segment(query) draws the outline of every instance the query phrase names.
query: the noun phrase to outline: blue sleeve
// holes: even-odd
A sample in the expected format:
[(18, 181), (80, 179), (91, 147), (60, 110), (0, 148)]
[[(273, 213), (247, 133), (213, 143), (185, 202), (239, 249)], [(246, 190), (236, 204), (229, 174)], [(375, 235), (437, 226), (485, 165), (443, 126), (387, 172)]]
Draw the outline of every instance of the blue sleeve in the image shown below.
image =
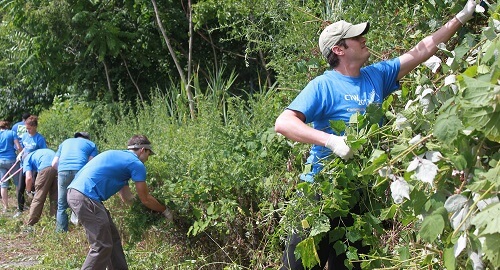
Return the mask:
[(30, 163), (31, 161), (31, 156), (28, 157), (23, 160), (22, 166), (23, 170), (24, 173), (28, 171), (33, 171), (33, 169)]
[(96, 145), (94, 144), (93, 150), (90, 155), (90, 156), (94, 157), (98, 155), (98, 150)]
[(305, 123), (309, 123), (315, 119), (322, 114), (322, 110), (326, 105), (322, 103), (328, 98), (321, 96), (324, 91), (318, 90), (324, 86), (318, 84), (316, 80), (311, 80), (306, 86), (292, 102), (287, 108), (288, 109), (300, 112), (304, 114), (305, 118)]
[(135, 182), (144, 182), (146, 179), (146, 169), (143, 163), (139, 161), (137, 161), (132, 164), (130, 172), (131, 173), (131, 177), (130, 178)]
[(371, 75), (375, 73), (372, 68), (377, 70), (380, 77), (383, 88), (382, 87), (383, 93), (383, 99), (384, 99), (395, 91), (400, 87), (399, 81), (397, 79), (400, 69), (400, 61), (398, 57), (393, 59), (376, 63), (370, 66), (368, 73)]
[(60, 157), (62, 148), (62, 142), (58, 147), (58, 148), (55, 154), (56, 157)]
[(39, 147), (40, 145), (39, 149), (46, 148), (48, 148), (46, 142), (45, 138), (42, 136), (40, 136), (40, 143)]

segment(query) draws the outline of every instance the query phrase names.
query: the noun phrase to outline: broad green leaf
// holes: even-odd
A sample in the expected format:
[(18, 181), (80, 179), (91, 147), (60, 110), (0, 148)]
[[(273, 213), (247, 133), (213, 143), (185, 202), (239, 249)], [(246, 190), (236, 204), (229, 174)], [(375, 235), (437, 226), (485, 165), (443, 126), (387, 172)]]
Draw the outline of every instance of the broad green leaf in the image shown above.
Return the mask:
[(304, 229), (308, 229), (310, 228), (309, 221), (308, 223), (307, 219), (303, 219), (301, 222), (302, 228)]
[(479, 178), (481, 179), (485, 179), (490, 182), (498, 188), (500, 188), (500, 161), (495, 167), (490, 169), (485, 173), (480, 175)]
[(213, 215), (214, 213), (214, 205), (213, 203), (209, 205), (209, 208), (208, 206), (206, 213), (207, 211), (207, 215)]
[(443, 256), (444, 266), (445, 266), (447, 270), (454, 270), (455, 268), (456, 263), (454, 253), (453, 254), (454, 249), (452, 248), (446, 248), (445, 250), (444, 248)]
[[(481, 108), (473, 108), (464, 110), (465, 115), (468, 124), (483, 132), (488, 139), (495, 142), (500, 142), (500, 106), (496, 105), (490, 105), (492, 106)], [(500, 93), (499, 95), (499, 101), (500, 99)]]
[(355, 247), (351, 246), (349, 246), (347, 251), (346, 253), (346, 257), (350, 260), (357, 260), (359, 259), (358, 255), (357, 250)]
[(449, 213), (452, 213), (458, 211), (463, 208), (463, 206), (467, 203), (468, 199), (468, 198), (463, 195), (459, 194), (454, 194), (447, 199), (444, 206)]
[(482, 63), (488, 62), (491, 58), (492, 57), (494, 56), (495, 52), (497, 52), (499, 48), (497, 48), (498, 40), (499, 39), (495, 39), (489, 46), (487, 46), (485, 51), (481, 60)]
[[(360, 171), (358, 175), (372, 175), (377, 168), (378, 168), (386, 162), (388, 157), (387, 158), (387, 154), (383, 153), (384, 154), (380, 154), (377, 158), (374, 159), (372, 164), (361, 171)], [(376, 154), (375, 152), (372, 154)], [(377, 154), (379, 153), (381, 152), (377, 152)]]
[(486, 38), (490, 40), (494, 40), (494, 39), (498, 38), (498, 34), (496, 32), (494, 27), (488, 27), (484, 29), (483, 30), (483, 34)]
[(428, 198), (425, 193), (421, 190), (414, 188), (409, 196), (414, 199), (407, 201), (413, 204), (413, 210), (415, 213), (415, 215), (419, 215), (425, 210), (424, 207), (424, 206), (428, 200)]
[(484, 81), (473, 78), (467, 76), (463, 76), (463, 80), (467, 88), (464, 90), (463, 99), (469, 102), (468, 106), (478, 107), (482, 107), (486, 106), (490, 104), (494, 101), (496, 95), (498, 95), (498, 85), (493, 84), (488, 81)]
[(442, 233), (443, 230), (445, 225), (445, 222), (441, 214), (432, 214), (428, 216), (423, 220), (422, 225), (419, 232), (420, 237), (425, 241), (430, 243), (436, 240), (437, 236)]
[(463, 129), (462, 123), (457, 115), (446, 114), (442, 114), (437, 117), (436, 122), (434, 126), (434, 130), (433, 134), (440, 142), (445, 143), (451, 143), (456, 140), (459, 130)]
[(384, 113), (380, 105), (381, 104), (376, 104), (370, 103), (366, 109), (366, 115), (365, 115), (368, 121), (367, 125), (368, 124), (375, 124), (380, 123), (381, 120), (384, 115)]
[(482, 250), (483, 251), (486, 258), (492, 263), (493, 267), (492, 269), (499, 269), (500, 265), (500, 254), (499, 250), (500, 244), (500, 236), (499, 232), (494, 234), (488, 234), (484, 236), (484, 242)]
[(472, 66), (468, 68), (467, 68), (463, 74), (464, 75), (465, 75), (465, 76), (461, 76), (462, 75), (457, 76), (457, 80), (458, 78), (462, 78), (462, 79), (466, 76), (468, 76), (469, 77), (475, 77), (477, 73), (477, 66)]
[(399, 154), (404, 151), (408, 149), (408, 146), (407, 145), (397, 144), (398, 145), (394, 145), (391, 150), (391, 155), (397, 156)]
[(333, 120), (335, 121), (330, 121), (330, 125), (332, 129), (335, 133), (340, 134), (344, 132), (346, 128), (346, 123), (344, 121), (340, 120)]
[(383, 220), (392, 219), (394, 216), (398, 208), (398, 205), (396, 204), (392, 204), (391, 207), (387, 208), (381, 210), (380, 218)]
[(457, 46), (454, 50), (456, 59), (457, 58), (462, 58), (465, 54), (469, 52), (470, 48), (469, 46), (463, 45), (459, 45), (461, 46)]
[(329, 232), (329, 238), (330, 242), (332, 242), (336, 241), (340, 239), (344, 236), (345, 232), (345, 228), (343, 227), (337, 227), (333, 229)]
[(467, 168), (467, 161), (463, 155), (460, 155), (456, 156), (452, 156), (448, 157), (455, 167), (459, 170), (465, 170), (463, 169)]
[(339, 255), (345, 252), (347, 248), (347, 246), (341, 241), (336, 241), (333, 246), (333, 247), (335, 250), (337, 255)]
[(496, 203), (490, 205), (484, 209), (479, 213), (472, 219), (471, 223), (475, 225), (480, 231), (479, 235), (482, 236), (486, 234), (496, 234), (500, 233), (500, 203)]
[(310, 236), (320, 235), (319, 234), (328, 232), (330, 229), (330, 223), (329, 218), (325, 215), (321, 215), (314, 223), (311, 229)]
[(405, 246), (403, 246), (399, 248), (398, 249), (399, 258), (401, 261), (405, 261), (409, 259), (410, 258), (410, 254), (409, 247)]
[(297, 245), (295, 250), (294, 252), (296, 256), (302, 260), (302, 264), (306, 267), (310, 268), (320, 263), (319, 255), (318, 255), (314, 240), (312, 237), (308, 237)]
[(350, 227), (347, 232), (346, 235), (347, 239), (352, 242), (355, 242), (362, 238), (361, 234), (360, 234), (359, 230), (355, 229), (354, 227)]

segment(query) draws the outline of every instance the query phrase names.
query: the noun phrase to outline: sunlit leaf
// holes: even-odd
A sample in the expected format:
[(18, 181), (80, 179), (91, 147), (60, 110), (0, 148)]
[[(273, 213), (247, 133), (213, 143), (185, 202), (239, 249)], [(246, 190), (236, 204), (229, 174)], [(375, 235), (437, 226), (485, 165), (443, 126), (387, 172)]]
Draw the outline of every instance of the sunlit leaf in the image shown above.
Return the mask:
[(464, 205), (468, 202), (468, 198), (460, 194), (454, 194), (447, 199), (444, 206), (448, 212), (453, 213), (462, 209)]
[(427, 151), (425, 154), (425, 158), (433, 162), (437, 162), (441, 160), (443, 157), (439, 151)]
[(488, 234), (484, 236), (483, 253), (484, 251), (485, 256), (492, 264), (494, 268), (492, 269), (499, 269), (500, 265), (500, 252), (498, 252), (498, 248), (500, 247), (500, 236), (499, 232), (494, 234)]
[(315, 222), (312, 227), (310, 232), (310, 236), (313, 236), (328, 232), (330, 229), (330, 223), (329, 219), (326, 215), (321, 215), (317, 220), (316, 218)]
[(467, 215), (469, 211), (470, 203), (466, 203), (462, 208), (455, 212), (454, 212), (450, 218), (451, 225), (454, 230), (458, 230), (463, 231), (469, 228), (470, 223), (471, 219), (469, 215), (469, 218)]
[(407, 182), (402, 178), (399, 178), (399, 179), (391, 183), (390, 187), (391, 193), (391, 195), (395, 203), (398, 204), (402, 203), (404, 198), (410, 199), (409, 190), (409, 186)]
[(309, 237), (297, 244), (295, 251), (295, 255), (302, 260), (303, 265), (307, 267), (311, 267), (320, 263), (319, 255), (318, 255), (314, 240), (312, 237)]
[(490, 205), (484, 209), (473, 218), (471, 223), (481, 230), (479, 235), (492, 234), (500, 234), (500, 203), (496, 203), (491, 205)]
[(414, 171), (415, 171), (414, 175), (412, 176), (413, 178), (430, 184), (433, 185), (433, 183), (434, 179), (437, 174), (438, 168), (435, 164), (428, 160), (420, 158), (421, 157), (415, 157), (413, 161), (411, 162), (407, 168), (407, 172)]
[(426, 66), (434, 73), (436, 73), (437, 70), (440, 66), (442, 61), (441, 60), (441, 59), (435, 56), (431, 56), (428, 60), (423, 63)]
[(467, 238), (465, 234), (462, 234), (458, 239), (454, 246), (454, 256), (455, 258), (459, 256), (461, 252), (465, 249), (467, 242)]

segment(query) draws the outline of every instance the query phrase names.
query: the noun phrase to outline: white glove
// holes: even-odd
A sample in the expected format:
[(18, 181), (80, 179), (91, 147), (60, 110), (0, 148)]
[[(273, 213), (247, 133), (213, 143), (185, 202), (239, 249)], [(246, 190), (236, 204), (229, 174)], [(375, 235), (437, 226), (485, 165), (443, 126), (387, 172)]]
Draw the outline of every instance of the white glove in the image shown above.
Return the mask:
[(353, 153), (350, 148), (346, 143), (345, 141), (346, 137), (344, 136), (337, 136), (332, 134), (328, 139), (325, 145), (325, 147), (331, 149), (333, 153), (345, 160), (352, 158), (353, 154)]
[(475, 10), (476, 6), (476, 0), (468, 0), (466, 4), (462, 10), (458, 13), (457, 12), (456, 18), (463, 24), (464, 24), (473, 17), (473, 14)]
[(19, 153), (16, 158), (16, 161), (21, 161), (22, 160), (23, 152), (23, 151)]
[(30, 201), (32, 201), (35, 194), (35, 192), (26, 191), (27, 197)]
[(162, 212), (162, 214), (167, 220), (171, 222), (173, 219), (173, 215), (167, 207), (166, 210)]

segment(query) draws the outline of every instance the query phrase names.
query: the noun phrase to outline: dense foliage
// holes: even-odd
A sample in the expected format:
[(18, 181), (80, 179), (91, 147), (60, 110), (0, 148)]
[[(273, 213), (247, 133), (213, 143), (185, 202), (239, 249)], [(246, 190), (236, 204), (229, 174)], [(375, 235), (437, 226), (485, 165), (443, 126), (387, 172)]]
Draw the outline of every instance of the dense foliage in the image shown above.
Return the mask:
[[(173, 58), (181, 59), (182, 67), (188, 66), (188, 2), (158, 2), (160, 14), (176, 52), (176, 56), (169, 56), (155, 22), (151, 3), (147, 1), (28, 1), (1, 0), (0, 59), (1, 115), (12, 118), (27, 109), (40, 114), (39, 132), (47, 137), (52, 149), (75, 131), (88, 130), (101, 150), (122, 149), (131, 135), (141, 133), (149, 137), (157, 154), (147, 162), (150, 191), (175, 212), (175, 222), (171, 225), (139, 204), (125, 209), (117, 197), (106, 202), (122, 233), (130, 269), (268, 269), (278, 267), (285, 237), (293, 230), (303, 232), (305, 239), (296, 250), (307, 266), (317, 265), (316, 244), (320, 238), (328, 234), (337, 252), (345, 252), (349, 260), (361, 262), (364, 268), (493, 269), (500, 267), (498, 252), (500, 204), (498, 200), (500, 166), (499, 81), (499, 6), (494, 2), (485, 15), (479, 14), (428, 62), (403, 79), (401, 89), (387, 99), (381, 107), (370, 107), (366, 115), (354, 115), (349, 124), (332, 122), (334, 129), (347, 131), (350, 145), (358, 150), (357, 157), (347, 162), (333, 156), (315, 184), (300, 183), (297, 175), (309, 169), (302, 165), (309, 146), (289, 141), (273, 131), (274, 120), (307, 81), (327, 68), (317, 48), (318, 33), (330, 21), (344, 19), (355, 22), (369, 20), (372, 28), (367, 36), (373, 62), (398, 56), (435, 29), (463, 6), (455, 1), (262, 1), (193, 1), (194, 44), (193, 57), (196, 72), (188, 80), (193, 87), (197, 118), (192, 118), (184, 88), (175, 70)], [(54, 268), (78, 268), (85, 255), (84, 234), (75, 234), (76, 227), (67, 240), (81, 249), (66, 249), (58, 235), (47, 233), (37, 239), (44, 250), (43, 265)], [(353, 221), (330, 228), (329, 218)], [(51, 228), (51, 220), (43, 220), (38, 226)], [(364, 248), (359, 251), (355, 242), (361, 242)]]

